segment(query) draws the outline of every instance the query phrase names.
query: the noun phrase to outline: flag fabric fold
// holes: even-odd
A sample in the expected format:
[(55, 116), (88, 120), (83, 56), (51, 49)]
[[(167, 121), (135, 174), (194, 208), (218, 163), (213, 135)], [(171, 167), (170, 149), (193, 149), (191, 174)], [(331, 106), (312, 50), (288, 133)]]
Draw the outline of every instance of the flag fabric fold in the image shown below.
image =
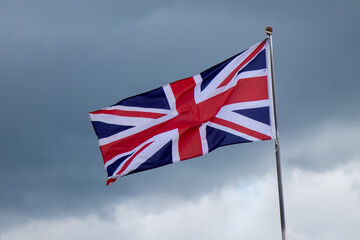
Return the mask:
[(203, 155), (225, 145), (274, 139), (275, 135), (269, 50), (269, 43), (267, 39), (244, 51), (194, 76), (177, 81), (151, 91), (125, 99), (111, 106), (90, 113), (91, 121), (99, 140), (99, 144), (106, 170), (108, 175), (107, 184), (114, 182), (119, 177)]

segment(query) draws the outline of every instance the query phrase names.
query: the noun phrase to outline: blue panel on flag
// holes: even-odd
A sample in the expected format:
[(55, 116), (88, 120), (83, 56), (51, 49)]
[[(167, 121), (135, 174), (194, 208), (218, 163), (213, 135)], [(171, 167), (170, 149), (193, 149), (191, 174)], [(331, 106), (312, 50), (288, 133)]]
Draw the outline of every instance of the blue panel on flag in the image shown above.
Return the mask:
[(240, 53), (236, 55), (214, 66), (206, 70), (201, 73), (200, 74), (203, 80), (201, 84), (201, 91), (206, 88), (211, 81), (216, 77), (221, 70), (226, 66), (235, 58), (239, 55), (242, 53)]
[(249, 62), (247, 66), (240, 71), (240, 72), (251, 71), (255, 70), (266, 69), (266, 59), (265, 50), (262, 50), (253, 60)]
[(168, 143), (147, 160), (143, 163), (137, 168), (129, 173), (130, 174), (143, 171), (157, 167), (158, 167), (173, 163), (172, 162), (172, 141), (169, 141)]
[(108, 137), (114, 134), (121, 132), (125, 130), (134, 127), (132, 126), (128, 126), (111, 124), (97, 121), (93, 121), (92, 123), (96, 133), (99, 139)]
[(243, 143), (250, 142), (250, 141), (241, 137), (220, 130), (209, 126), (207, 126), (206, 129), (206, 136), (208, 144), (209, 152), (212, 151), (217, 148), (223, 146), (238, 143)]
[(120, 158), (113, 163), (111, 165), (107, 166), (106, 171), (107, 169), (108, 176), (112, 176), (120, 165), (121, 165), (121, 163), (129, 157), (132, 153), (131, 154), (124, 156)]
[(164, 91), (162, 87), (161, 87), (154, 90), (141, 94), (125, 99), (121, 101), (114, 105), (121, 105), (125, 106), (134, 107), (151, 108), (166, 109), (170, 110), (170, 106), (169, 105)]
[(235, 112), (242, 115), (255, 120), (261, 122), (265, 124), (270, 125), (270, 116), (269, 107), (259, 107), (261, 108), (246, 109), (233, 111)]

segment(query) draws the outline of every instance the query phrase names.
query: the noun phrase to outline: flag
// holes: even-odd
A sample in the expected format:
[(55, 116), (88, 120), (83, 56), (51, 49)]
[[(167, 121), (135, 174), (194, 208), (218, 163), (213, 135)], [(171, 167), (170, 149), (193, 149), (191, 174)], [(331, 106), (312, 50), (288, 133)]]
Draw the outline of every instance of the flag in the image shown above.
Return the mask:
[(92, 124), (99, 140), (99, 144), (104, 163), (108, 175), (107, 185), (113, 182), (118, 178), (126, 175), (158, 167), (203, 155), (219, 147), (231, 144), (275, 139), (275, 136), (269, 49), (269, 39), (265, 40), (234, 56), (194, 76), (170, 83), (154, 90), (125, 99), (111, 106), (90, 113)]

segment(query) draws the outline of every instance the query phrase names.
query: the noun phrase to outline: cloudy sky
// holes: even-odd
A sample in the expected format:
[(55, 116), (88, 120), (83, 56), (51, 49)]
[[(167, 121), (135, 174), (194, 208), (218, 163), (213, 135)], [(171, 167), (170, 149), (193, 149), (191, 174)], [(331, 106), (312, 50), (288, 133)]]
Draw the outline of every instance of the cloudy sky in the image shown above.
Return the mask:
[(25, 239), (29, 240), (58, 239), (183, 239), (280, 239), (280, 225), (273, 141), (227, 146), (202, 157), (125, 177), (110, 186), (105, 186), (106, 176), (96, 138), (87, 113), (110, 105), (122, 99), (198, 73), (266, 38), (264, 28), (270, 25), (274, 30), (273, 41), (286, 218), (288, 238), (296, 240), (320, 240), (353, 239), (360, 235), (360, 155), (358, 135), (360, 135), (360, 81), (356, 72), (360, 65), (359, 20), (360, 2), (356, 0), (282, 1), (249, 0), (239, 1), (166, 1), (162, 0), (76, 1), (5, 0), (0, 2), (0, 190), (0, 236), (2, 240)]

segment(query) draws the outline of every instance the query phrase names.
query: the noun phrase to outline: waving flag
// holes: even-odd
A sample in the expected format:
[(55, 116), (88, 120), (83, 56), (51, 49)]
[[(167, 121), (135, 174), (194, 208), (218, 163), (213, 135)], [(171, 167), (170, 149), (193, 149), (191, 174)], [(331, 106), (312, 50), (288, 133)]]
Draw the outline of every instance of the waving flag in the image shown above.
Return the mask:
[(174, 82), (157, 89), (132, 97), (123, 100), (112, 106), (89, 113), (92, 123), (99, 140), (100, 149), (108, 176), (107, 185), (113, 182), (119, 177), (176, 162), (203, 155), (217, 148), (225, 145), (274, 139), (275, 135), (274, 126), (271, 75), (269, 65), (269, 44), (267, 39), (232, 57), (197, 75)]

